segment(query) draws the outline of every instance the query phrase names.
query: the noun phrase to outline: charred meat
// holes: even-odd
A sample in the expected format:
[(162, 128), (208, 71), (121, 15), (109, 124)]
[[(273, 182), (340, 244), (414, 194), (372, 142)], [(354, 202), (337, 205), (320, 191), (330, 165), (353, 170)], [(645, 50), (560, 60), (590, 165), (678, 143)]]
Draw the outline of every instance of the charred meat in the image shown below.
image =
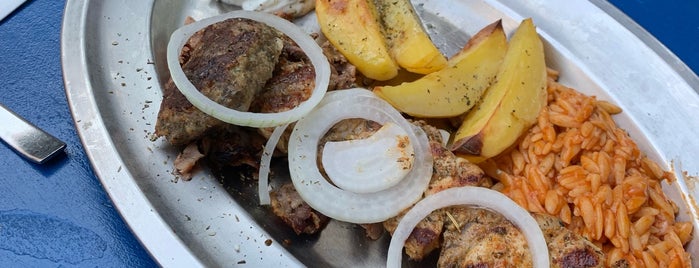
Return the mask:
[(256, 130), (252, 128), (228, 125), (210, 129), (199, 142), (201, 149), (211, 167), (216, 170), (220, 170), (226, 167), (249, 166), (255, 169), (259, 168), (259, 163), (261, 156), (261, 149), (265, 144), (266, 140), (257, 134)]
[(572, 231), (564, 226), (562, 221), (556, 217), (544, 214), (540, 214), (534, 213), (533, 215), (543, 233), (546, 240), (551, 258), (551, 267), (576, 267), (580, 268), (597, 267), (604, 267), (605, 258), (603, 253), (600, 248), (588, 240)]
[[(283, 47), (282, 33), (262, 23), (242, 18), (235, 18), (208, 26), (195, 35), (195, 38), (189, 40), (181, 56), (181, 63), (184, 73), (197, 89), (212, 100), (232, 109), (247, 111), (256, 95), (272, 76)], [(170, 80), (165, 87), (163, 100), (156, 125), (156, 136), (165, 136), (172, 145), (185, 145), (199, 138), (209, 129), (224, 123), (203, 113), (191, 104), (177, 89)]]
[(281, 187), (271, 192), (270, 196), (271, 200), (271, 205), (273, 213), (283, 220), (282, 221), (293, 229), (296, 234), (313, 234), (323, 229), (329, 220), (327, 216), (319, 213), (311, 208), (308, 204), (304, 202), (291, 183), (286, 183)]

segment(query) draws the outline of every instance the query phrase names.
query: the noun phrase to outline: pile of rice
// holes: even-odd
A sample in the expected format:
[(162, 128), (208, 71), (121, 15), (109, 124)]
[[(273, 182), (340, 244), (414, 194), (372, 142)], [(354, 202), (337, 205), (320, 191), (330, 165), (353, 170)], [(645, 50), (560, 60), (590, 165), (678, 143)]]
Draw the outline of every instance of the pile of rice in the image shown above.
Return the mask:
[(539, 115), (537, 124), (529, 130), (514, 148), (491, 161), (491, 168), (501, 183), (496, 187), (529, 211), (549, 214), (560, 218), (569, 228), (582, 235), (603, 249), (607, 256), (606, 266), (611, 266), (623, 259), (632, 267), (691, 267), (690, 256), (683, 247), (692, 237), (692, 226), (691, 222), (676, 222), (675, 217), (678, 212), (677, 206), (665, 196), (661, 188), (661, 180), (674, 180), (672, 174), (661, 169), (659, 165), (644, 155), (625, 131), (617, 126), (610, 115), (622, 112), (620, 108), (612, 104), (582, 94), (555, 81), (556, 73), (551, 73), (548, 84), (548, 105)]

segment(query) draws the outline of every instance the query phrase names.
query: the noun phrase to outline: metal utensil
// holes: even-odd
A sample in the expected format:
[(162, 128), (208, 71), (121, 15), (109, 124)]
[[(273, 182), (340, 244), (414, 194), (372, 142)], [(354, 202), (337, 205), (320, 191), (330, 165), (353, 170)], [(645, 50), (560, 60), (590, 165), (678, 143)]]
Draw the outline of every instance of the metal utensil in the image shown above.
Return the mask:
[(4, 0), (3, 3), (0, 3), (0, 21), (1, 21), (8, 15), (26, 1), (27, 0)]
[(4, 140), (11, 147), (22, 156), (35, 163), (41, 164), (63, 151), (66, 146), (64, 142), (35, 126), (1, 104), (0, 105), (0, 139)]

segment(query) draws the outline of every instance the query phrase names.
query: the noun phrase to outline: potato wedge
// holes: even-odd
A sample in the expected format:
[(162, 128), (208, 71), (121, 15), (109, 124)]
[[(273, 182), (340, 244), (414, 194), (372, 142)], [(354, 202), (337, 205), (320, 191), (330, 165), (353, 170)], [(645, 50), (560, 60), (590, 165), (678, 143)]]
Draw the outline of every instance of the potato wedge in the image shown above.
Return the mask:
[(322, 32), (331, 43), (364, 75), (369, 78), (382, 81), (390, 79), (397, 75), (399, 67), (391, 56), (383, 34), (376, 7), (373, 0), (316, 0), (315, 12)]
[(409, 0), (376, 0), (376, 4), (379, 11), (385, 35), (390, 53), (399, 66), (411, 72), (422, 74), (427, 74), (441, 69), (445, 67), (447, 62), (446, 58), (434, 44), (424, 29), (422, 24), (413, 7)]
[(547, 93), (546, 88), (546, 69), (543, 46), (531, 19), (524, 19), (512, 37), (503, 63), (494, 84), (486, 90), (480, 103), (465, 116), (461, 125), (455, 134), (450, 149), (456, 153), (473, 156), (468, 159), (479, 161), (495, 156), (509, 147), (530, 127), (535, 123), (538, 115), (546, 104)]
[(503, 61), (504, 56), (507, 50), (507, 40), (500, 21), (487, 26), (477, 33), (462, 50), (449, 60), (445, 68), (426, 75), (412, 82), (408, 82), (395, 86), (380, 86), (373, 89), (374, 93), (393, 105), (398, 110), (416, 117), (427, 118), (440, 118), (458, 116), (469, 110), (478, 102), (486, 88), (491, 85)]

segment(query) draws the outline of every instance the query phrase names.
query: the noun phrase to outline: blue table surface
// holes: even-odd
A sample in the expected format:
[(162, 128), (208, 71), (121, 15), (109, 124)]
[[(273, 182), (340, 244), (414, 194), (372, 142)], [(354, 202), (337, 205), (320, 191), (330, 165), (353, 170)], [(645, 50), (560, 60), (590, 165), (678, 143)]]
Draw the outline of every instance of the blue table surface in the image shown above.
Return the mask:
[[(29, 0), (0, 23), (0, 102), (68, 144), (64, 154), (43, 165), (33, 164), (16, 155), (5, 143), (0, 143), (0, 267), (151, 267), (157, 265), (120, 217), (94, 173), (78, 137), (67, 102), (62, 77), (60, 50), (60, 32), (65, 1), (47, 0)], [(657, 38), (687, 64), (695, 73), (699, 73), (699, 18), (699, 5), (690, 1), (630, 0), (614, 0), (610, 1)]]

